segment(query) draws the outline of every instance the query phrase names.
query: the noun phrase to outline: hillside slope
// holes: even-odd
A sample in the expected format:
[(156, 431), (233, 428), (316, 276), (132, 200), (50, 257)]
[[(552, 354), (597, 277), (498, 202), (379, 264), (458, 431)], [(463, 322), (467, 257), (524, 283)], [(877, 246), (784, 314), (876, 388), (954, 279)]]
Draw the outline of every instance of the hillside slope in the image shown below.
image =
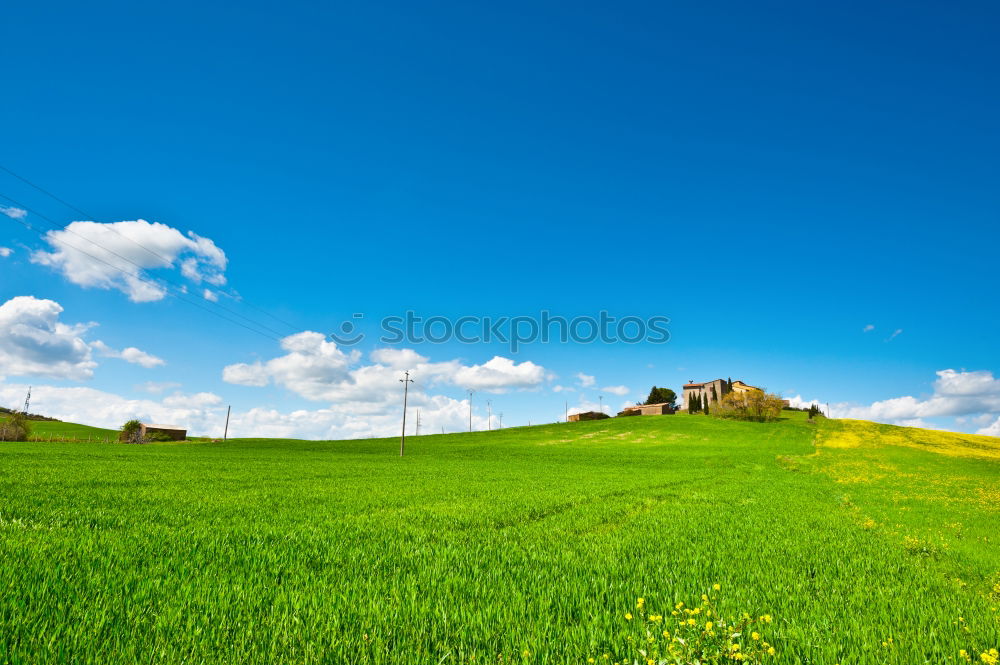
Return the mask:
[(650, 625), (659, 650), (662, 628), (676, 629), (678, 601), (695, 608), (708, 593), (721, 620), (766, 616), (774, 622), (758, 621), (761, 640), (739, 636), (744, 652), (766, 639), (775, 663), (953, 663), (961, 650), (983, 650), (1000, 645), (996, 595), (1000, 594), (998, 463), (990, 454), (973, 457), (939, 453), (964, 444), (922, 445), (923, 435), (838, 421), (809, 424), (794, 414), (778, 424), (739, 423), (686, 415), (630, 418), (408, 439), (407, 457), (399, 458), (397, 439), (328, 442), (249, 440), (189, 445), (0, 444), (0, 557), (0, 588), (0, 654), (14, 662), (299, 662), (406, 663), (535, 662), (633, 661)]

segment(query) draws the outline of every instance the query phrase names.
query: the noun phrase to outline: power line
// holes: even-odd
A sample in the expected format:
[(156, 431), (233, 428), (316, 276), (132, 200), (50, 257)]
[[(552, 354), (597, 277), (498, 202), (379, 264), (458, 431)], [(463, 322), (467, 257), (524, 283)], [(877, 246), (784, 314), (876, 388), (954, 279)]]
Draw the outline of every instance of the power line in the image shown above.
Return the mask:
[[(275, 341), (281, 342), (280, 338), (258, 330), (226, 316), (201, 304), (200, 302), (186, 298), (181, 294), (174, 293), (166, 288), (165, 293), (170, 296), (194, 306), (198, 307), (211, 314)], [(148, 279), (137, 273), (130, 273), (120, 267), (106, 261), (80, 248), (61, 240), (62, 244), (128, 276), (161, 289), (160, 284)], [(7, 216), (14, 221), (19, 223), (44, 238), (44, 233), (23, 220)], [(1, 197), (13, 202), (17, 205), (23, 207), (22, 205), (3, 195)], [(30, 208), (23, 208), (36, 215)]]

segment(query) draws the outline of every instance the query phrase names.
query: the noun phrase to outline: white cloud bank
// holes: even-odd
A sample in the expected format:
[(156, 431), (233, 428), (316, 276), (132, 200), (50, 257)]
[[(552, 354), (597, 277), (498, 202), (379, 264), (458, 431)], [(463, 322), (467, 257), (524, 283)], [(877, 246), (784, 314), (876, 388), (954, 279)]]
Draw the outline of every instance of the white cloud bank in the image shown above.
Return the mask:
[[(1000, 379), (995, 378), (990, 370), (972, 371), (945, 369), (937, 372), (932, 394), (926, 397), (902, 396), (874, 402), (868, 405), (861, 405), (842, 402), (829, 406), (833, 418), (852, 418), (910, 426), (927, 427), (940, 427), (940, 425), (927, 423), (926, 418), (957, 418), (956, 424), (969, 422), (984, 425), (976, 433), (1000, 437)], [(792, 406), (802, 407), (819, 401), (809, 401), (797, 396), (789, 399)]]
[(0, 247), (0, 258), (8, 258), (13, 252), (12, 248), (4, 247)]
[(402, 370), (410, 370), (412, 376), (423, 388), (445, 384), (473, 390), (500, 393), (515, 389), (530, 389), (540, 387), (550, 376), (543, 367), (529, 361), (517, 363), (510, 359), (498, 356), (480, 365), (463, 365), (458, 361), (432, 362), (411, 349), (380, 349), (373, 351), (370, 357), (374, 364), (360, 364), (360, 355), (356, 350), (346, 354), (319, 332), (306, 331), (283, 338), (280, 345), (287, 353), (265, 362), (237, 363), (223, 368), (223, 379), (229, 383), (248, 386), (263, 386), (272, 382), (312, 401), (372, 403), (381, 401), (389, 394), (394, 400)]
[(147, 276), (146, 271), (158, 269), (179, 269), (184, 277), (195, 284), (207, 283), (214, 285), (225, 284), (226, 255), (213, 241), (190, 232), (185, 235), (176, 229), (161, 223), (152, 223), (141, 220), (108, 223), (74, 221), (62, 230), (50, 231), (44, 236), (53, 251), (36, 250), (31, 257), (32, 262), (55, 269), (71, 282), (86, 288), (116, 289), (124, 293), (134, 302), (156, 301), (165, 297), (167, 289)]
[(148, 368), (164, 364), (164, 360), (133, 347), (128, 347), (120, 351), (112, 349), (101, 341), (87, 342), (83, 337), (96, 323), (66, 324), (59, 320), (64, 308), (55, 301), (27, 296), (17, 296), (0, 305), (0, 376), (39, 376), (80, 381), (90, 379), (97, 364), (93, 357), (93, 351), (105, 357), (119, 358)]

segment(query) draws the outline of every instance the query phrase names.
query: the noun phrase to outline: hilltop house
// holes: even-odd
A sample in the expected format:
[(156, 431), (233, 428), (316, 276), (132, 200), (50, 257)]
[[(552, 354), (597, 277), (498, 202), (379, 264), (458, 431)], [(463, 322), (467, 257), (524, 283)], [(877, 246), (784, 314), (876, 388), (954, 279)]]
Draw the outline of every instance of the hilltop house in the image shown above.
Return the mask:
[(710, 405), (719, 400), (726, 394), (730, 392), (740, 393), (759, 389), (740, 380), (727, 380), (722, 378), (704, 382), (695, 382), (691, 381), (683, 386), (683, 393), (680, 410), (687, 410), (692, 397), (700, 397), (702, 403)]

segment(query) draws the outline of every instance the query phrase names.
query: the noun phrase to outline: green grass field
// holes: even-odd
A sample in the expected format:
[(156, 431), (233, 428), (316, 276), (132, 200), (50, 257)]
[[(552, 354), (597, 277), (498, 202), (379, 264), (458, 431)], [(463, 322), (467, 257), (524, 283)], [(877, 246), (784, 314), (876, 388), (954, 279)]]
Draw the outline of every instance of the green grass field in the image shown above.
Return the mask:
[[(583, 663), (639, 660), (641, 650), (663, 654), (687, 611), (713, 609), (714, 627), (750, 616), (761, 639), (745, 633), (734, 639), (749, 654), (764, 640), (775, 650), (763, 663), (961, 663), (961, 648), (976, 662), (1000, 641), (1000, 440), (842, 421), (807, 422), (798, 413), (774, 424), (728, 422), (702, 416), (638, 417), (409, 439), (406, 458), (398, 458), (398, 440), (327, 442), (259, 440), (145, 446), (45, 442), (0, 444), (0, 663)], [(688, 631), (704, 631), (702, 612)]]

